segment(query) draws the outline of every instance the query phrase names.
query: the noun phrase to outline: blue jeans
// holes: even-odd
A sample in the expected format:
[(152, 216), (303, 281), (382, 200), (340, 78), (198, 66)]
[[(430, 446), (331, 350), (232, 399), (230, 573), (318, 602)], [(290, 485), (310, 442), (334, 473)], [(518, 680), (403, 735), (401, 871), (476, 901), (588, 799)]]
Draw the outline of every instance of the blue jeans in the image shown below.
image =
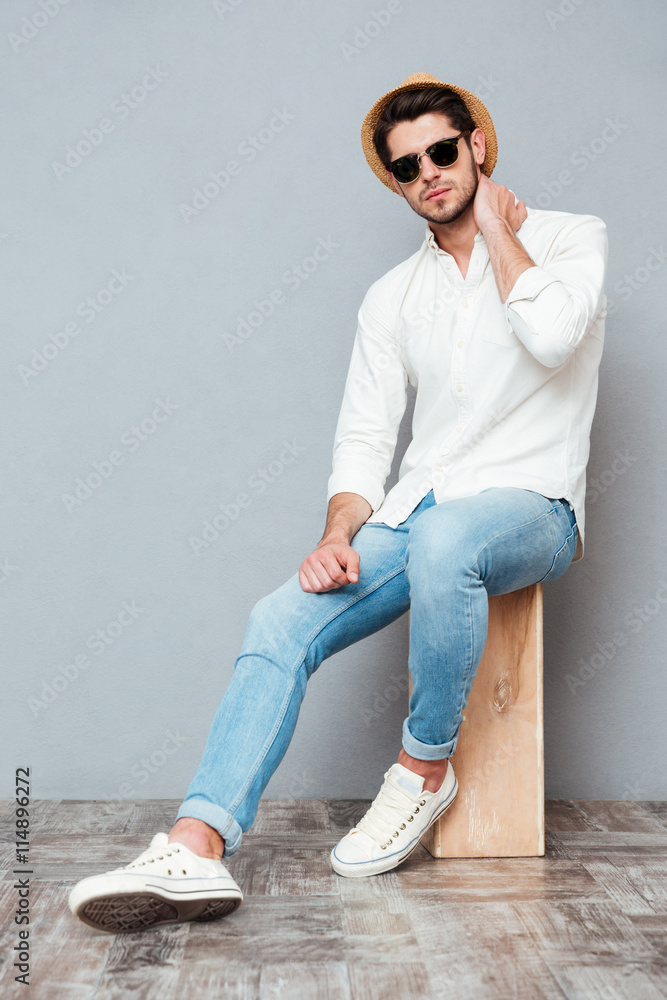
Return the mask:
[(364, 523), (350, 542), (360, 555), (359, 581), (321, 594), (303, 591), (296, 571), (281, 587), (259, 600), (251, 611), (242, 647), (230, 683), (215, 715), (202, 759), (176, 817), (197, 817), (218, 831), (225, 842), (225, 858), (235, 853), (255, 818), (260, 796), (284, 755), (293, 734), (308, 680), (323, 660), (391, 623), (411, 608), (409, 661), (413, 690), (402, 734), (403, 747), (410, 756), (425, 760), (444, 759), (454, 753), (462, 717), (487, 638), (488, 596), (511, 592), (537, 582), (558, 579), (567, 569), (575, 552), (577, 526), (570, 504), (525, 489), (492, 487), (474, 496), (435, 503), (432, 489), (399, 527)]

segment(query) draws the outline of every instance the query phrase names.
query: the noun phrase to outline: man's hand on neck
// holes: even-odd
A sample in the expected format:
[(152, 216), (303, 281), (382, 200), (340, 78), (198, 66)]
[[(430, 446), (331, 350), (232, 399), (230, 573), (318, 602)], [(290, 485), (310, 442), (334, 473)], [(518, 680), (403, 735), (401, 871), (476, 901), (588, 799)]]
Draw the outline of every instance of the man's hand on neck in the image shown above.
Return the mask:
[(485, 175), (481, 173), (473, 205), (473, 217), (486, 242), (501, 300), (504, 304), (521, 273), (531, 267), (536, 266), (515, 234), (528, 216), (524, 201), (515, 203), (515, 195), (504, 186), (495, 184)]

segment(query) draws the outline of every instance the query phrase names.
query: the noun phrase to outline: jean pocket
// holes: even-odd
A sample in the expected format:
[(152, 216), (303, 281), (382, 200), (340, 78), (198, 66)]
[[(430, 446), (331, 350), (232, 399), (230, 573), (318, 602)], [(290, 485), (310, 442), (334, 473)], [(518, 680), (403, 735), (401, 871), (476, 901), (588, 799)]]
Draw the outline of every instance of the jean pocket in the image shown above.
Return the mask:
[(553, 500), (554, 515), (558, 520), (559, 532), (561, 543), (556, 552), (550, 569), (540, 582), (546, 582), (557, 579), (565, 573), (571, 563), (576, 550), (578, 528), (574, 513), (568, 503), (560, 500)]

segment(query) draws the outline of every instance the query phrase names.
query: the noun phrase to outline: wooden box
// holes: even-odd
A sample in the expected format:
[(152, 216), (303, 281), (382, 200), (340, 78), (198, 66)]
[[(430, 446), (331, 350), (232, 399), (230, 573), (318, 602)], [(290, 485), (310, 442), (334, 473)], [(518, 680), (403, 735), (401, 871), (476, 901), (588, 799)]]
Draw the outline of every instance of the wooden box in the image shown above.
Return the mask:
[(432, 855), (438, 858), (540, 856), (544, 854), (544, 790), (542, 584), (537, 584), (513, 593), (489, 598), (489, 626), (486, 646), (463, 717), (458, 743), (452, 762), (460, 786), (456, 801), (425, 835), (422, 841)]

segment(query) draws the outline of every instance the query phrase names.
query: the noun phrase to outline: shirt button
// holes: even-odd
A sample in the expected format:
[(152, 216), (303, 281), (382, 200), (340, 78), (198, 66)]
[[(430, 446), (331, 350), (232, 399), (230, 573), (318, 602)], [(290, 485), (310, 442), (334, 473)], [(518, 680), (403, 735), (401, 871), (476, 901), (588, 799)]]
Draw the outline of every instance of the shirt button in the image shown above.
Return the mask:
[(464, 308), (468, 308), (470, 303), (469, 302), (467, 299), (465, 299), (461, 301), (461, 307)]
[(448, 270), (449, 269), (452, 267), (452, 263), (450, 259), (445, 262), (445, 266)]
[(464, 386), (460, 384), (456, 386), (456, 391), (458, 392), (462, 392), (464, 387), (462, 387)]
[(465, 343), (461, 340), (460, 339), (457, 343), (457, 348), (462, 349), (464, 344)]
[(464, 428), (460, 425), (456, 427), (456, 431), (457, 433), (461, 433), (463, 429)]

